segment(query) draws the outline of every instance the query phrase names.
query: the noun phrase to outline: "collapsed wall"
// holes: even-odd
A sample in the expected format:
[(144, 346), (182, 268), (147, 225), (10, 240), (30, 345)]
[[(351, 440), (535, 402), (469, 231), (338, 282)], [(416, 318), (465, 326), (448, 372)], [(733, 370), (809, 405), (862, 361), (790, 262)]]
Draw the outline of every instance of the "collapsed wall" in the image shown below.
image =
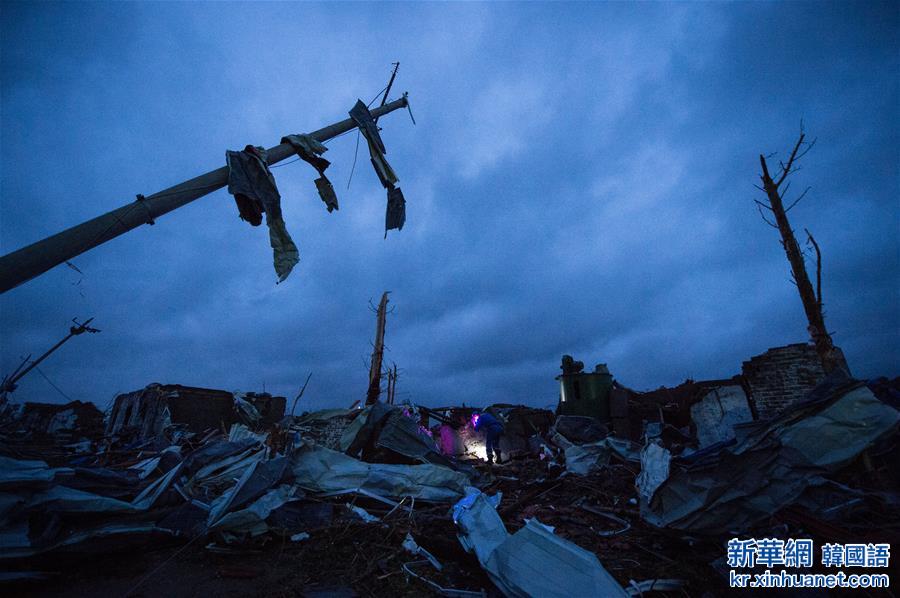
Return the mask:
[(771, 349), (742, 363), (743, 380), (749, 391), (751, 403), (758, 419), (768, 419), (801, 400), (814, 388), (825, 379), (826, 375), (814, 346), (804, 343), (799, 343)]
[(164, 429), (173, 424), (185, 424), (190, 431), (198, 432), (210, 429), (226, 429), (245, 418), (249, 408), (252, 417), (260, 419), (261, 423), (271, 425), (278, 422), (284, 415), (286, 399), (266, 394), (247, 393), (240, 396), (228, 391), (176, 385), (162, 385), (154, 383), (142, 389), (119, 395), (115, 399), (106, 427), (107, 436), (126, 430), (136, 431), (139, 438), (150, 438), (160, 435)]
[(634, 440), (642, 438), (648, 423), (661, 422), (696, 437), (701, 448), (736, 438), (735, 429), (751, 422), (768, 420), (805, 399), (827, 377), (814, 346), (804, 343), (797, 343), (773, 348), (742, 363), (742, 373), (730, 379), (698, 381), (688, 380), (675, 387), (663, 387), (649, 392), (637, 392), (622, 388), (627, 394), (626, 436)]

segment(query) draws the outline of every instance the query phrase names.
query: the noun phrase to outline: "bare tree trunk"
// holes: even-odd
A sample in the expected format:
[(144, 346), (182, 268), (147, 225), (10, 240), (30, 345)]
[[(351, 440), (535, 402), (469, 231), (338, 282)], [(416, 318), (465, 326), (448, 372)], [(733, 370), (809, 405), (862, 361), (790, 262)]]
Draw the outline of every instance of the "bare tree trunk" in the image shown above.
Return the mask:
[(816, 295), (807, 273), (803, 256), (787, 217), (779, 187), (791, 172), (798, 157), (798, 151), (802, 145), (805, 137), (802, 133), (792, 152), (787, 164), (783, 166), (777, 182), (770, 176), (765, 157), (760, 154), (760, 160), (763, 172), (762, 176), (763, 188), (769, 201), (769, 206), (774, 216), (782, 241), (804, 308), (809, 324), (808, 329), (826, 374), (838, 368), (846, 370), (847, 366), (840, 352), (835, 349), (832, 339), (826, 328), (822, 311), (821, 297)]
[(371, 360), (369, 378), (369, 386), (367, 394), (366, 402), (367, 406), (378, 402), (381, 391), (380, 385), (381, 381), (384, 346), (384, 339), (386, 320), (386, 309), (388, 301), (388, 292), (384, 292), (377, 311), (377, 321), (375, 341)]
[[(396, 363), (393, 366), (392, 374), (390, 377), (391, 381), (390, 388), (389, 403), (393, 405), (395, 401), (396, 391), (396, 385), (398, 377), (398, 369)], [(389, 369), (389, 374), (391, 373)]]

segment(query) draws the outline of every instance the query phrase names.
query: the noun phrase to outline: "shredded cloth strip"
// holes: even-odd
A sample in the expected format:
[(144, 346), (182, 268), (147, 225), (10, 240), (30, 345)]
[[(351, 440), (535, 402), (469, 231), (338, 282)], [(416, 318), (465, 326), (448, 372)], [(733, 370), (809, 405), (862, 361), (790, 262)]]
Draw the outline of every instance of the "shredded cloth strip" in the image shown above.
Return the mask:
[(259, 226), (265, 212), (273, 254), (274, 267), (280, 283), (284, 281), (299, 261), (299, 251), (288, 233), (282, 216), (280, 195), (267, 162), (267, 151), (263, 148), (249, 145), (242, 151), (226, 151), (226, 159), (229, 171), (228, 176), (228, 192), (234, 196), (241, 218), (254, 226)]

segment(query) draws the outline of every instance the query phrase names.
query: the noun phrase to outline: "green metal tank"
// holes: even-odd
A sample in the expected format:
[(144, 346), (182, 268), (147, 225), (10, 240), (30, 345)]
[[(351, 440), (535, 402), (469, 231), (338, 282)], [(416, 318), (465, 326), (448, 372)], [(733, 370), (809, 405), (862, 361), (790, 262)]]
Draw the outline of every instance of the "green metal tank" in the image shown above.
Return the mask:
[(598, 364), (592, 373), (581, 372), (564, 374), (557, 376), (556, 380), (560, 381), (560, 399), (557, 410), (557, 415), (576, 415), (593, 417), (605, 421), (611, 421), (609, 401), (610, 392), (613, 385), (613, 378), (605, 364)]

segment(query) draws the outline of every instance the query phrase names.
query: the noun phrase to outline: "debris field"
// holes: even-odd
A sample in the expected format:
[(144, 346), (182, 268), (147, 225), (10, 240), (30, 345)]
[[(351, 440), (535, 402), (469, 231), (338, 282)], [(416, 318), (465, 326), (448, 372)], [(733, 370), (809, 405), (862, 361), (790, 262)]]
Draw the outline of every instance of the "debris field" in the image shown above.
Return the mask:
[[(892, 457), (897, 447), (899, 379), (861, 382), (841, 374), (828, 376), (803, 397), (771, 417), (711, 427), (704, 404), (712, 392), (726, 402), (734, 379), (638, 393), (612, 382), (606, 394), (615, 417), (566, 414), (578, 406), (561, 404), (557, 412), (513, 405), (487, 407), (504, 425), (501, 463), (486, 462), (482, 435), (472, 428), (473, 407), (435, 408), (375, 402), (367, 405), (286, 416), (284, 397), (155, 384), (118, 397), (106, 415), (90, 404), (5, 406), (0, 438), (1, 584), (14, 595), (117, 595), (420, 596), (720, 595), (728, 590), (725, 544), (731, 537), (810, 537), (816, 542), (882, 542), (900, 528), (899, 479)], [(588, 374), (563, 360), (562, 395), (572, 376), (609, 376), (604, 367)]]

